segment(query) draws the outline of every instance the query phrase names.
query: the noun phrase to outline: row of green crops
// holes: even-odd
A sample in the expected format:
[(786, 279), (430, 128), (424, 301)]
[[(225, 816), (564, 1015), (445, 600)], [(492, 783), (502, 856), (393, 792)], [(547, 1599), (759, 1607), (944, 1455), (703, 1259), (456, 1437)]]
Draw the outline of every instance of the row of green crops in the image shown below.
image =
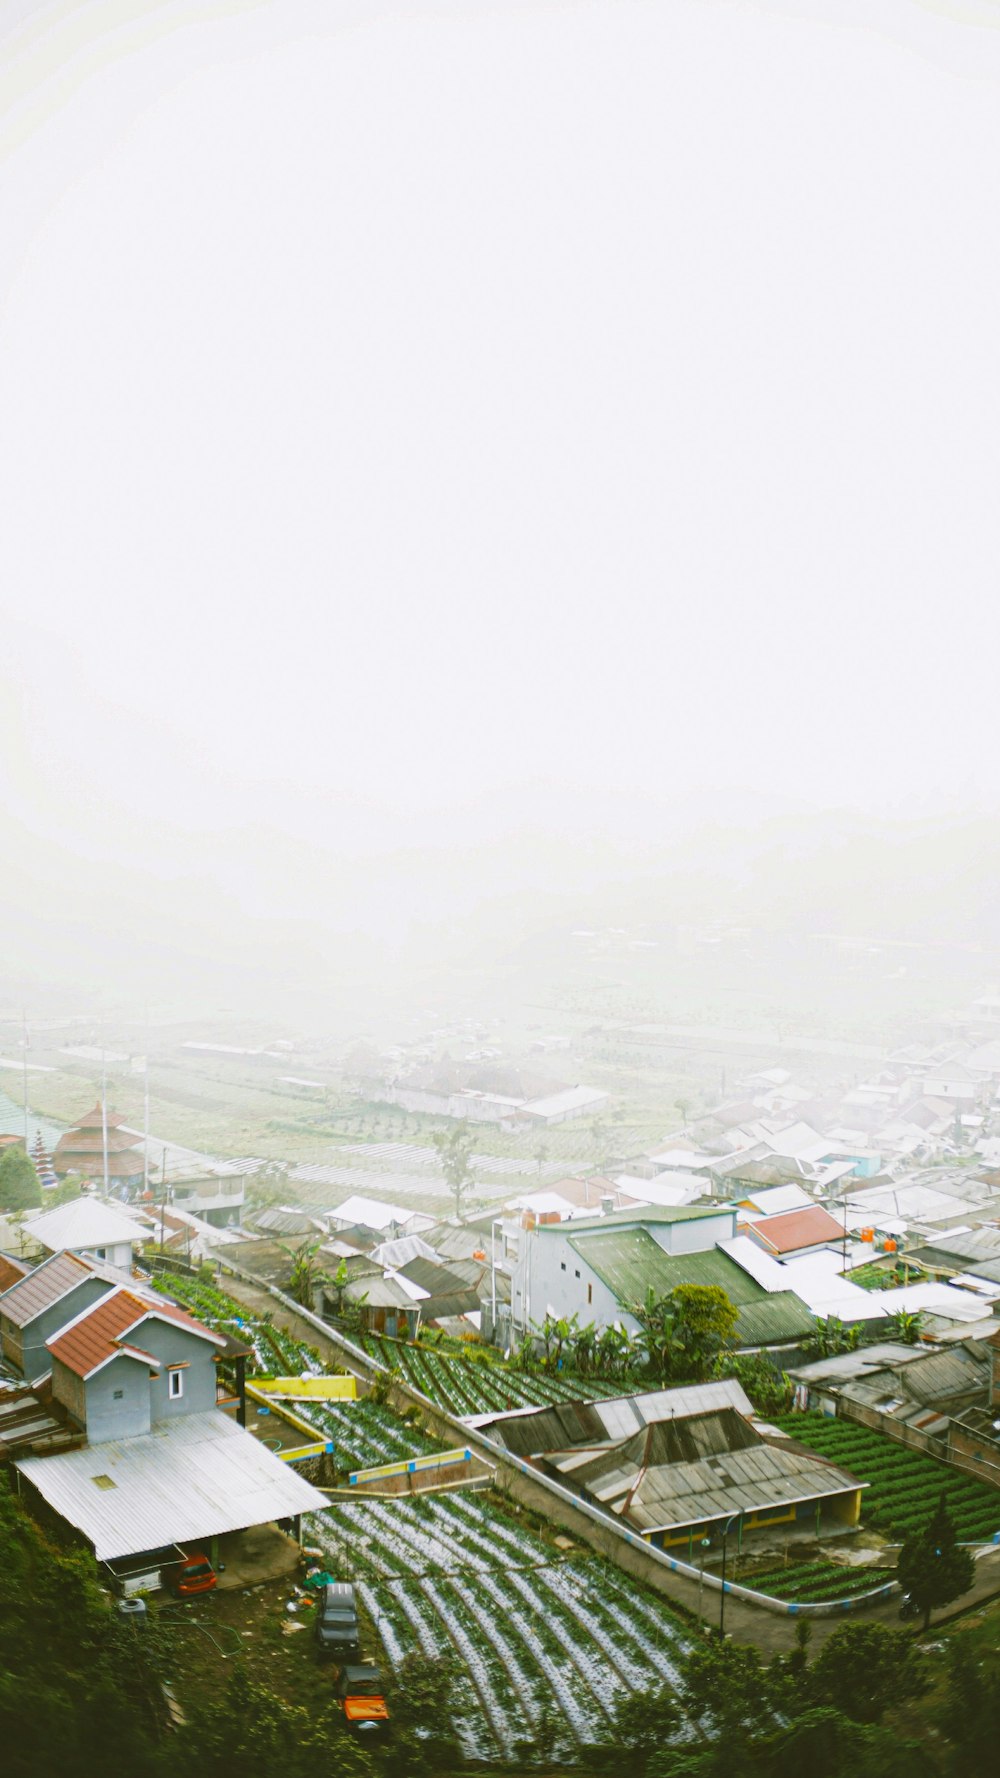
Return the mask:
[(659, 1598), (599, 1559), (568, 1560), (490, 1495), (450, 1494), (413, 1499), (337, 1498), (306, 1522), (306, 1536), (321, 1549), (330, 1572), (352, 1579), (389, 1663), (395, 1667), (414, 1644), (430, 1655), (449, 1652), (463, 1668), (456, 1697), (463, 1746), (471, 1757), (512, 1760), (521, 1741), (531, 1741), (543, 1711), (551, 1714), (557, 1740), (551, 1767), (575, 1759), (574, 1747), (600, 1738), (619, 1700), (657, 1684), (677, 1685), (679, 1663), (690, 1645), (689, 1636)]
[(571, 1374), (555, 1374), (540, 1371), (525, 1373), (499, 1359), (483, 1359), (375, 1335), (363, 1335), (357, 1341), (372, 1358), (401, 1374), (404, 1380), (439, 1405), (460, 1416), (491, 1414), (526, 1406), (542, 1406), (569, 1400), (604, 1398), (622, 1393), (628, 1386)]
[(198, 1278), (172, 1273), (158, 1273), (152, 1281), (158, 1291), (195, 1315), (208, 1326), (242, 1341), (253, 1350), (248, 1365), (248, 1375), (281, 1375), (298, 1376), (306, 1372), (314, 1373), (323, 1369), (316, 1350), (274, 1325), (270, 1318), (256, 1316), (215, 1286)]
[(754, 1590), (791, 1602), (821, 1602), (847, 1598), (869, 1592), (894, 1578), (891, 1570), (870, 1567), (851, 1569), (826, 1561), (816, 1561), (807, 1563), (794, 1563), (743, 1579), (738, 1573), (737, 1579)]
[(1000, 1492), (936, 1460), (907, 1449), (882, 1434), (848, 1420), (833, 1419), (815, 1412), (780, 1417), (776, 1422), (780, 1429), (871, 1485), (862, 1496), (862, 1513), (866, 1522), (896, 1537), (905, 1537), (926, 1523), (943, 1494), (959, 1540), (970, 1542), (989, 1541), (1000, 1529)]

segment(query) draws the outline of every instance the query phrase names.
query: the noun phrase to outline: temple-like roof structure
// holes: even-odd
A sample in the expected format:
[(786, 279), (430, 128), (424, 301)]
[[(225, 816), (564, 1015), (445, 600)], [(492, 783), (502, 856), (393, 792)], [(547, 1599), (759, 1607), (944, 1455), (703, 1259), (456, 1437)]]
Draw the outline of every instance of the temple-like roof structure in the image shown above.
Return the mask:
[[(87, 1177), (102, 1177), (104, 1162), (104, 1116), (100, 1102), (79, 1123), (60, 1138), (52, 1157), (54, 1169), (59, 1176), (76, 1171)], [(109, 1109), (106, 1116), (107, 1136), (108, 1178), (117, 1182), (132, 1182), (142, 1179), (144, 1172), (143, 1156), (134, 1136), (123, 1128), (123, 1120)]]

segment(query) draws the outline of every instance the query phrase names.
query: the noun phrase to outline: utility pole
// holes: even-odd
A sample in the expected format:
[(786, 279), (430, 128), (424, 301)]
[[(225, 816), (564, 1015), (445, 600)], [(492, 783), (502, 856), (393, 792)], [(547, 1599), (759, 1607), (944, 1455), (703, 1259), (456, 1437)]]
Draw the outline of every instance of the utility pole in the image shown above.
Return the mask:
[(149, 1191), (149, 1019), (147, 1005), (146, 1012), (146, 1023), (144, 1069), (144, 1166), (143, 1185), (144, 1201)]
[(23, 1009), (23, 1089), (24, 1139), (26, 1153), (29, 1152), (28, 1143), (28, 1124), (29, 1114), (28, 1091), (28, 1050), (29, 1042), (26, 1009)]
[(108, 1127), (107, 1116), (107, 1095), (106, 1052), (102, 1041), (102, 1139), (103, 1161), (103, 1186), (105, 1198), (109, 1193)]

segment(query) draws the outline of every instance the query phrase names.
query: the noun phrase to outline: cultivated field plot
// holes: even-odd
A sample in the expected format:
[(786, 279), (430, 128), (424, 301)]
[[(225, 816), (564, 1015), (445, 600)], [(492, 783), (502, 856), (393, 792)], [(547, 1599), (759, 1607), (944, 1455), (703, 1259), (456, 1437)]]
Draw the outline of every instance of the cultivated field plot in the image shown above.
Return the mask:
[(206, 1325), (216, 1330), (228, 1333), (251, 1348), (252, 1354), (247, 1367), (248, 1376), (299, 1376), (304, 1373), (321, 1374), (325, 1368), (317, 1351), (273, 1324), (270, 1319), (251, 1314), (237, 1301), (213, 1285), (198, 1278), (162, 1271), (152, 1278), (154, 1288), (188, 1310)]
[(620, 1381), (546, 1373), (525, 1373), (498, 1359), (485, 1362), (459, 1355), (453, 1356), (380, 1336), (353, 1336), (372, 1358), (400, 1373), (403, 1379), (437, 1404), (461, 1417), (490, 1414), (527, 1406), (542, 1406), (563, 1401), (606, 1398), (624, 1393), (630, 1386)]
[(866, 1522), (894, 1536), (903, 1537), (927, 1523), (943, 1493), (960, 1542), (988, 1542), (1000, 1529), (1000, 1492), (937, 1461), (908, 1450), (886, 1436), (851, 1421), (830, 1418), (817, 1413), (800, 1413), (781, 1417), (774, 1422), (780, 1429), (872, 1485), (862, 1497), (862, 1515)]
[(894, 1570), (869, 1567), (851, 1568), (822, 1559), (812, 1562), (791, 1563), (762, 1573), (745, 1575), (737, 1569), (733, 1578), (754, 1590), (782, 1600), (801, 1603), (840, 1600), (867, 1593), (894, 1579)]
[(389, 1663), (396, 1668), (410, 1651), (456, 1655), (468, 1676), (459, 1730), (468, 1758), (512, 1757), (519, 1742), (530, 1740), (544, 1710), (557, 1713), (564, 1751), (599, 1738), (618, 1697), (663, 1682), (678, 1683), (678, 1661), (691, 1642), (662, 1602), (597, 1558), (553, 1559), (559, 1554), (486, 1495), (453, 1494), (409, 1500), (339, 1499), (307, 1521), (306, 1540), (322, 1550), (331, 1573), (354, 1579)]
[[(460, 1354), (454, 1356), (374, 1335), (352, 1335), (352, 1342), (427, 1396), (429, 1400), (462, 1418), (490, 1414), (527, 1406), (542, 1406), (561, 1401), (606, 1398), (623, 1393), (630, 1386), (620, 1381), (543, 1373), (523, 1373), (498, 1358), (483, 1363)], [(164, 1272), (153, 1278), (154, 1286), (214, 1328), (230, 1333), (252, 1348), (248, 1376), (319, 1374), (328, 1367), (315, 1349), (275, 1326), (271, 1320), (253, 1314), (227, 1293), (197, 1277)], [(378, 1462), (385, 1460), (378, 1454), (369, 1461)], [(370, 1460), (362, 1455), (359, 1465)]]
[[(346, 1143), (337, 1151), (342, 1154), (356, 1154), (379, 1163), (386, 1162), (392, 1166), (403, 1165), (438, 1166), (439, 1162), (437, 1151), (431, 1146), (394, 1142), (379, 1143)], [(539, 1162), (533, 1159), (487, 1154), (471, 1154), (470, 1167), (477, 1172), (519, 1176), (560, 1173), (565, 1170), (561, 1160)]]

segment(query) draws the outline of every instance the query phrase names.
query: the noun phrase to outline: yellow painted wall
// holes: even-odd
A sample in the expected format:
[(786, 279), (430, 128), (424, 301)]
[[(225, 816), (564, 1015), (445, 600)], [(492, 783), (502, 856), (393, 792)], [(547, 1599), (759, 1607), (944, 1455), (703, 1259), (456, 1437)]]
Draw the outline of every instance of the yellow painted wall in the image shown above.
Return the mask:
[(861, 1491), (857, 1490), (853, 1493), (836, 1497), (830, 1504), (834, 1517), (844, 1523), (855, 1525), (859, 1522), (861, 1509)]
[(357, 1385), (354, 1376), (312, 1376), (304, 1378), (259, 1378), (254, 1380), (254, 1388), (267, 1395), (288, 1397), (292, 1399), (353, 1400), (357, 1399)]

